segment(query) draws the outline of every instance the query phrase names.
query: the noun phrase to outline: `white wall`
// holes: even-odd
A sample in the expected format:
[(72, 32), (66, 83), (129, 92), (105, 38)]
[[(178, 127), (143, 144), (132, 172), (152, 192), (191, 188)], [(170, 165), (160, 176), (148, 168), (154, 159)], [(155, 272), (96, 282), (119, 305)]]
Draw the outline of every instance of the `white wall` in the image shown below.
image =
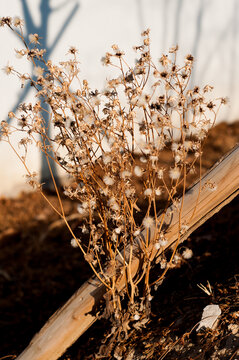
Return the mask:
[[(7, 0), (1, 0), (0, 5), (0, 16), (24, 16), (23, 7), (24, 1), (29, 9), (35, 26), (40, 26), (40, 5), (47, 4), (54, 10), (50, 15), (47, 45), (50, 48), (68, 15), (73, 10), (74, 15), (65, 30), (51, 55), (52, 59), (56, 61), (64, 59), (69, 46), (73, 45), (79, 48), (81, 63), (81, 74), (83, 78), (87, 78), (93, 87), (102, 88), (109, 68), (103, 68), (99, 60), (114, 42), (129, 55), (129, 62), (133, 63), (134, 57), (132, 46), (140, 43), (140, 34), (142, 29), (151, 28), (152, 53), (155, 60), (165, 51), (177, 43), (182, 57), (188, 53), (192, 53), (196, 58), (193, 80), (193, 84), (204, 85), (208, 83), (215, 87), (215, 96), (229, 96), (231, 105), (219, 115), (219, 120), (233, 121), (239, 118), (239, 104), (237, 100), (239, 93), (239, 74), (238, 70), (239, 48), (238, 30), (239, 24), (239, 0), (90, 0)], [(24, 170), (9, 147), (0, 141), (0, 195), (12, 195), (24, 187)], [(0, 68), (4, 67), (8, 62), (25, 72), (30, 72), (31, 68), (24, 61), (15, 59), (14, 48), (21, 49), (21, 44), (14, 34), (7, 28), (0, 28), (0, 43), (1, 49)], [(22, 91), (16, 78), (4, 75), (1, 71), (0, 76), (0, 120), (6, 119), (9, 111), (15, 106)], [(29, 165), (39, 171), (40, 161), (37, 153), (33, 152)], [(30, 100), (34, 94), (29, 93), (24, 101)]]

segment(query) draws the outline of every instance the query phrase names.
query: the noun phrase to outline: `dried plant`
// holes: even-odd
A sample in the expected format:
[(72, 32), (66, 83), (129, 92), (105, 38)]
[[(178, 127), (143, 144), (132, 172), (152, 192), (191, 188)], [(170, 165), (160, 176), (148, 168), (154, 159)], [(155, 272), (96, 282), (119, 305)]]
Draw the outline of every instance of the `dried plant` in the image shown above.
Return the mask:
[[(110, 79), (102, 90), (92, 90), (86, 80), (81, 80), (79, 76), (79, 64), (77, 51), (73, 46), (69, 50), (69, 59), (57, 65), (44, 60), (44, 49), (38, 49), (39, 39), (37, 34), (29, 34), (29, 45), (24, 40), (21, 19), (1, 18), (1, 26), (6, 25), (20, 37), (24, 44), (24, 48), (16, 51), (17, 57), (25, 57), (35, 65), (35, 79), (28, 74), (22, 74), (8, 64), (4, 69), (7, 74), (14, 74), (21, 80), (22, 88), (28, 80), (36, 91), (36, 103), (20, 104), (18, 113), (9, 112), (9, 117), (17, 119), (18, 127), (9, 126), (6, 121), (1, 123), (3, 140), (8, 142), (17, 154), (11, 142), (11, 134), (18, 130), (24, 134), (19, 144), (27, 150), (28, 144), (35, 143), (48, 158), (52, 156), (54, 160), (72, 179), (72, 184), (65, 189), (64, 194), (78, 201), (78, 211), (83, 217), (81, 227), (82, 237), (76, 237), (68, 224), (57, 187), (61, 211), (55, 209), (64, 220), (72, 234), (72, 245), (79, 247), (95, 274), (108, 289), (104, 316), (110, 317), (113, 322), (114, 333), (127, 335), (131, 323), (138, 329), (147, 322), (150, 314), (151, 288), (158, 285), (168, 269), (181, 259), (175, 249), (169, 259), (164, 253), (157, 260), (160, 264), (162, 271), (161, 279), (151, 281), (151, 270), (156, 262), (153, 251), (167, 247), (163, 217), (159, 218), (158, 212), (165, 213), (170, 204), (174, 203), (174, 210), (180, 214), (184, 201), (178, 202), (179, 192), (184, 198), (187, 175), (195, 170), (195, 162), (201, 159), (203, 143), (210, 127), (214, 124), (220, 106), (225, 103), (226, 99), (209, 100), (208, 93), (212, 90), (211, 86), (189, 88), (194, 58), (189, 53), (181, 66), (177, 64), (177, 47), (171, 48), (168, 55), (162, 55), (157, 65), (153, 62), (150, 52), (149, 30), (142, 32), (143, 44), (133, 47), (137, 54), (137, 59), (133, 68), (127, 63), (124, 52), (116, 45), (102, 59), (103, 64), (118, 70), (118, 76)], [(42, 105), (42, 101), (50, 105), (50, 122), (56, 131), (54, 137), (48, 138)], [(37, 182), (35, 173), (31, 173), (26, 164), (26, 159), (18, 154), (26, 169), (29, 183), (41, 189), (41, 185)], [(172, 162), (163, 168), (160, 165), (160, 156), (165, 149), (170, 149)], [(131, 265), (133, 256), (139, 256), (141, 260), (136, 276), (131, 277)], [(123, 276), (125, 283), (124, 291), (117, 292), (117, 283)], [(179, 238), (188, 225), (179, 223)], [(151, 228), (156, 228), (154, 236), (150, 238), (149, 233)], [(186, 259), (193, 255), (185, 250), (183, 257)], [(144, 228), (147, 236), (141, 236)]]

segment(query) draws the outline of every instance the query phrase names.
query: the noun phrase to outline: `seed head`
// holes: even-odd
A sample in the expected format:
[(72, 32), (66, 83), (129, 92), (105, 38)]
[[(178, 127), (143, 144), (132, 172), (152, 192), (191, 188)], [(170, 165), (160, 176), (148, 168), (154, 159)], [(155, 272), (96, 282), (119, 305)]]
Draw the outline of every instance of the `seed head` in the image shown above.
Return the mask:
[(6, 75), (10, 75), (13, 71), (14, 70), (13, 66), (7, 65), (2, 69), (4, 71)]
[(147, 188), (144, 192), (144, 195), (147, 196), (151, 196), (153, 192), (151, 188)]
[(192, 250), (188, 248), (187, 248), (183, 251), (182, 256), (183, 258), (187, 260), (188, 259), (192, 258), (193, 254)]
[(71, 245), (73, 248), (77, 248), (78, 246), (78, 244), (75, 238), (72, 238), (71, 241)]
[(134, 171), (135, 175), (139, 177), (141, 177), (143, 173), (142, 169), (138, 166), (135, 166)]
[(36, 34), (29, 34), (29, 38), (28, 36), (30, 43), (36, 44), (39, 44), (39, 35), (35, 33)]
[(180, 175), (180, 173), (181, 173), (179, 168), (177, 167), (173, 167), (175, 168), (171, 168), (169, 171), (169, 175), (172, 180), (176, 180), (179, 179)]
[(185, 62), (187, 63), (191, 63), (189, 64), (193, 63), (194, 59), (194, 57), (190, 54), (188, 54), (185, 58)]
[(33, 72), (36, 77), (41, 77), (43, 75), (44, 71), (44, 69), (39, 66), (37, 66), (35, 67)]
[(154, 219), (150, 216), (146, 216), (143, 220), (143, 221), (142, 223), (145, 228), (148, 229), (154, 226)]
[(103, 180), (106, 185), (110, 186), (114, 184), (114, 179), (111, 177), (107, 175), (105, 176), (104, 176)]
[(15, 17), (14, 17), (13, 21), (13, 25), (16, 27), (22, 27), (24, 24), (24, 20), (17, 16)]

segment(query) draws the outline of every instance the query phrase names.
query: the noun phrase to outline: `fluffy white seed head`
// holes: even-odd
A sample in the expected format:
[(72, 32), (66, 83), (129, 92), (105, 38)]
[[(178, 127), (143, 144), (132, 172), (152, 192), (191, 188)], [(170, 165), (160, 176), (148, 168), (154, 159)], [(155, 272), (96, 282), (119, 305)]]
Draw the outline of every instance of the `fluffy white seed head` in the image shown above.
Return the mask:
[(160, 188), (156, 188), (158, 189), (155, 189), (155, 194), (156, 196), (160, 196), (162, 193), (161, 189)]
[(71, 245), (73, 248), (77, 248), (78, 246), (78, 244), (75, 238), (72, 238), (71, 241)]
[(77, 206), (77, 210), (80, 215), (86, 215), (87, 213), (87, 208), (85, 208), (82, 204), (78, 204)]
[(114, 184), (114, 179), (107, 175), (105, 176), (104, 176), (103, 180), (106, 185), (110, 186)]
[(168, 243), (169, 242), (165, 239), (161, 240), (159, 242), (162, 247), (165, 247)]
[(183, 251), (182, 256), (183, 258), (187, 260), (188, 259), (192, 258), (193, 254), (192, 250), (188, 248), (187, 248)]
[(131, 173), (129, 171), (125, 170), (126, 171), (122, 171), (121, 174), (121, 178), (124, 179), (131, 177)]
[(43, 75), (44, 71), (44, 69), (39, 66), (36, 66), (33, 71), (34, 75), (37, 77), (39, 77)]
[(148, 229), (154, 226), (154, 219), (150, 216), (146, 216), (143, 220), (143, 221), (142, 223), (145, 228)]
[(148, 160), (144, 157), (140, 157), (140, 161), (143, 163), (146, 163), (147, 161)]
[(104, 164), (109, 164), (110, 163), (112, 159), (110, 155), (105, 155), (104, 157), (103, 155), (103, 160)]
[(156, 244), (154, 245), (157, 250), (160, 249), (161, 246), (159, 242), (156, 242), (158, 243), (154, 243)]
[(144, 195), (147, 196), (151, 196), (153, 191), (152, 190), (151, 188), (147, 188), (144, 192)]
[(180, 169), (177, 167), (173, 167), (175, 168), (171, 168), (169, 171), (169, 175), (172, 180), (176, 180), (179, 179), (180, 175)]
[(39, 44), (39, 40), (38, 42), (39, 38), (39, 35), (37, 34), (29, 34), (29, 38), (28, 36), (30, 43), (37, 44)]
[(135, 166), (134, 171), (135, 175), (139, 177), (141, 177), (143, 173), (142, 169), (138, 166)]
[(163, 169), (159, 169), (157, 175), (158, 173), (158, 178), (161, 179), (163, 179), (163, 171), (164, 173)]

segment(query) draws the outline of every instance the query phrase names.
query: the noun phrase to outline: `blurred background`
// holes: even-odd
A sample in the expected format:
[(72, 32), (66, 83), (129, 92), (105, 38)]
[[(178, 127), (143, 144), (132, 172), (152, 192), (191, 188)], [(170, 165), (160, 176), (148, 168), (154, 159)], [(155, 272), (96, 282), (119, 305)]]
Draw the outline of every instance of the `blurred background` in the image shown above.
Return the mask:
[[(106, 78), (110, 78), (110, 70), (102, 66), (100, 60), (113, 44), (117, 44), (127, 55), (128, 63), (133, 65), (135, 56), (132, 46), (141, 44), (140, 34), (144, 29), (151, 28), (151, 45), (152, 55), (155, 62), (165, 52), (178, 43), (181, 60), (187, 53), (192, 53), (196, 60), (190, 86), (198, 85), (202, 86), (209, 84), (214, 86), (214, 97), (228, 97), (230, 101), (228, 106), (221, 111), (218, 120), (230, 123), (238, 120), (239, 110), (238, 96), (239, 92), (239, 73), (238, 69), (239, 49), (238, 29), (239, 25), (239, 0), (157, 0), (27, 0), (9, 0), (0, 2), (0, 16), (19, 16), (25, 20), (25, 37), (36, 32), (40, 37), (41, 46), (47, 50), (47, 58), (57, 62), (65, 59), (70, 46), (78, 47), (81, 65), (81, 77), (88, 80), (92, 89), (98, 88), (100, 91), (104, 86)], [(0, 196), (14, 196), (22, 190), (30, 189), (25, 183), (25, 170), (7, 143), (0, 142)], [(0, 97), (1, 101), (0, 114), (0, 120), (8, 120), (8, 111), (14, 111), (21, 102), (34, 101), (34, 93), (30, 87), (21, 88), (20, 80), (13, 76), (8, 76), (1, 70), (0, 75)], [(1, 49), (0, 68), (4, 68), (8, 63), (21, 72), (32, 74), (32, 66), (24, 59), (16, 59), (14, 49), (21, 49), (22, 45), (17, 36), (6, 27), (0, 29), (0, 43)], [(28, 159), (29, 168), (33, 171), (37, 171), (41, 180), (47, 183), (49, 175), (44, 158), (33, 148)], [(20, 138), (16, 135), (14, 142), (16, 147)]]

